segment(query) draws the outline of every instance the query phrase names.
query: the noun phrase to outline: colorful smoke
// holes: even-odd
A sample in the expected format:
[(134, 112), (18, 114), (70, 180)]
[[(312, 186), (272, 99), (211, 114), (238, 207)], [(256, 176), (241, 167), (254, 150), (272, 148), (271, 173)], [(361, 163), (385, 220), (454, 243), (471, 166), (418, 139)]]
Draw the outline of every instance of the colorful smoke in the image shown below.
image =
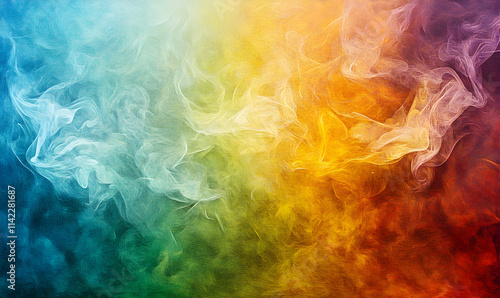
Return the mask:
[[(500, 53), (500, 2), (493, 0), (384, 0), (276, 0), (20, 1), (8, 0), (0, 2), (0, 145), (4, 153), (0, 161), (1, 192), (11, 184), (18, 190), (17, 217), (18, 232), (17, 297), (495, 297), (500, 295), (500, 109)], [(6, 236), (7, 206), (1, 205), (2, 236)], [(10, 295), (5, 278), (0, 283), (2, 296)], [(1, 247), (1, 258), (7, 255), (7, 247)]]

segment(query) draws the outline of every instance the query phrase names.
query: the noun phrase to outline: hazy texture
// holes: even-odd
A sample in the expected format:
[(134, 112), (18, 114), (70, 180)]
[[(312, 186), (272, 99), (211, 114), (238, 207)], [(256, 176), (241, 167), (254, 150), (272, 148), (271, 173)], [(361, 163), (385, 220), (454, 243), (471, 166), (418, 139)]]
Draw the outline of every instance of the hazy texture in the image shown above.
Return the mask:
[[(0, 188), (17, 187), (17, 293), (18, 297), (258, 297), (262, 296), (331, 297), (492, 297), (500, 295), (500, 155), (500, 53), (500, 2), (492, 0), (448, 1), (345, 0), (97, 1), (0, 1)], [(9, 293), (5, 277), (0, 281), (1, 293)], [(4, 204), (0, 218), (3, 226), (8, 221)]]

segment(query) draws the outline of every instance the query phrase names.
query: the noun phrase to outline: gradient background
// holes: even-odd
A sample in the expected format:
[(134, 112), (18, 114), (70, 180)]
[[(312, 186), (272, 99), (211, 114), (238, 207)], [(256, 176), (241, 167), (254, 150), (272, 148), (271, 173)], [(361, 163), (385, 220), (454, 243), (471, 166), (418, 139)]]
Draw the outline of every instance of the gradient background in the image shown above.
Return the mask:
[[(0, 297), (367, 297), (499, 297), (500, 287), (500, 101), (500, 1), (488, 0), (451, 1), (425, 0), (306, 0), (22, 1), (0, 1), (0, 191), (0, 235), (5, 243), (7, 231), (7, 184), (17, 188), (16, 216), (16, 296), (8, 290), (5, 272), (0, 281)], [(7, 272), (7, 245), (0, 245), (1, 271)]]

